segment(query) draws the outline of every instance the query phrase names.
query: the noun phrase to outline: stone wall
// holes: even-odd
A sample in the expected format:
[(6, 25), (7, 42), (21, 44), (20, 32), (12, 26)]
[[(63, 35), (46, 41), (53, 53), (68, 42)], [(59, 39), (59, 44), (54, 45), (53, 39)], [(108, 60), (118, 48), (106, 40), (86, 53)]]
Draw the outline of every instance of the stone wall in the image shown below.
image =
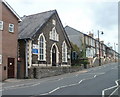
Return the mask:
[(74, 67), (31, 67), (29, 70), (29, 78), (34, 78), (38, 79), (47, 77), (61, 75), (62, 74), (75, 72), (83, 69), (85, 67), (81, 66), (76, 66)]
[[(82, 65), (81, 66), (77, 66), (65, 67), (40, 67), (36, 66), (32, 67), (29, 69), (29, 73), (27, 74), (29, 74), (29, 78), (33, 78), (31, 79), (35, 78), (38, 79), (48, 77), (60, 75), (62, 74), (76, 72), (82, 70), (85, 68), (92, 68), (88, 65), (86, 66)], [(113, 63), (113, 61), (109, 62), (111, 61), (105, 60), (105, 62), (100, 65), (103, 65), (109, 63)], [(96, 65), (94, 64), (92, 67), (100, 66), (98, 64), (99, 63), (97, 58), (95, 63), (96, 63)]]

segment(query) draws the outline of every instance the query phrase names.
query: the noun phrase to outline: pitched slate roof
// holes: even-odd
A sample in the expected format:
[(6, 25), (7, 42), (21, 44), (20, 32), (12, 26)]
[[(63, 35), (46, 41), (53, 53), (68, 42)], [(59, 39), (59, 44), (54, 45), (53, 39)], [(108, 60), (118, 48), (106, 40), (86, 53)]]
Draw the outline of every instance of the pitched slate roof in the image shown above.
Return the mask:
[(82, 40), (84, 37), (84, 33), (81, 32), (76, 30), (77, 29), (71, 28), (73, 27), (66, 26), (65, 29), (66, 32), (70, 41), (74, 44), (76, 44), (80, 49), (82, 46)]
[(3, 2), (11, 12), (18, 18), (19, 22), (21, 22), (21, 18), (20, 17), (9, 4), (4, 0), (2, 0), (2, 4)]
[(54, 13), (56, 13), (56, 10), (52, 10), (50, 11), (44, 12), (32, 15), (26, 16), (25, 15), (22, 19), (22, 21), (19, 25), (19, 29), (18, 38), (21, 39), (25, 39), (32, 38), (33, 35), (43, 26)]

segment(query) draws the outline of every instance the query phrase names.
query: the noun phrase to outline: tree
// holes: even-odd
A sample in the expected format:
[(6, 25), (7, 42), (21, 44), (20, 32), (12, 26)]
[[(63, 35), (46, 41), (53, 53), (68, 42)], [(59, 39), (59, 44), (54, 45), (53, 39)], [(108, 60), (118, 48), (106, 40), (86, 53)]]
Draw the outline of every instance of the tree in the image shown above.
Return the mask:
[(72, 49), (72, 66), (81, 66), (82, 63), (86, 69), (87, 65), (88, 63), (89, 65), (88, 58), (85, 57), (85, 49), (84, 47), (81, 51), (80, 49), (75, 43), (74, 45), (71, 41)]

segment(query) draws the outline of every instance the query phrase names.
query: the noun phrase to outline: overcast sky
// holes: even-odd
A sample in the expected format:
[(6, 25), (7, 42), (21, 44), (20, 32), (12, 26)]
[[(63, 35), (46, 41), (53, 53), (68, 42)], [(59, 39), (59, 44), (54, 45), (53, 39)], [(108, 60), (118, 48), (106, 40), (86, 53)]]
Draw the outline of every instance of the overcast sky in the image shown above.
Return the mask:
[[(111, 47), (112, 45), (114, 49), (114, 43), (118, 44), (118, 0), (80, 0), (6, 0), (20, 16), (33, 14), (56, 9), (64, 26), (68, 25), (84, 33), (86, 33), (90, 31), (94, 33), (94, 34), (97, 39), (97, 31), (99, 30), (104, 32), (104, 34), (99, 36), (102, 38), (100, 39), (105, 41), (105, 44), (107, 44), (107, 46), (109, 42)], [(117, 49), (117, 46), (116, 47)]]

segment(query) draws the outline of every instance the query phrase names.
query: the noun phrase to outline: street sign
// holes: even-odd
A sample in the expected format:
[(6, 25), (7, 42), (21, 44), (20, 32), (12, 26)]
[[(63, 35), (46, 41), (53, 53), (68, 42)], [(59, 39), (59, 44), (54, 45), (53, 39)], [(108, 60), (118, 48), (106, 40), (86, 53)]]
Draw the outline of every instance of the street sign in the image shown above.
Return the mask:
[(37, 44), (33, 44), (33, 49), (38, 49), (38, 45)]
[(32, 53), (34, 54), (38, 54), (38, 49), (32, 49)]
[(38, 45), (37, 44), (33, 44), (32, 54), (33, 53), (34, 54), (38, 54)]

